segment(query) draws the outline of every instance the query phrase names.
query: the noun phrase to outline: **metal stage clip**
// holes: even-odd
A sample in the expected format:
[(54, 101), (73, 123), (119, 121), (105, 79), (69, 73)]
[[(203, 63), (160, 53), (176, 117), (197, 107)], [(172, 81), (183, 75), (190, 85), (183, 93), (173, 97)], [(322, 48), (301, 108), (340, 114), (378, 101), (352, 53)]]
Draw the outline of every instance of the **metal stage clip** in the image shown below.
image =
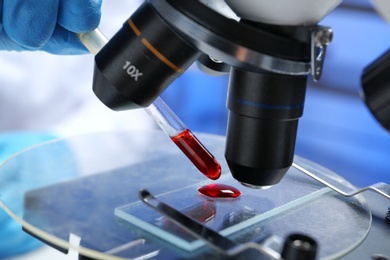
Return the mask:
[(310, 177), (323, 184), (329, 188), (346, 197), (351, 197), (363, 192), (367, 190), (371, 190), (381, 195), (390, 200), (390, 185), (386, 183), (382, 182), (381, 182), (367, 186), (363, 188), (357, 189), (359, 188), (351, 188), (344, 185), (339, 186), (341, 187), (336, 187), (335, 185), (331, 184), (331, 178), (324, 174), (325, 175), (319, 176), (322, 174), (315, 174), (308, 170), (293, 162), (292, 166), (301, 172)]
[(243, 244), (237, 243), (207, 227), (199, 223), (176, 209), (154, 197), (149, 191), (144, 189), (139, 191), (139, 196), (141, 201), (166, 217), (171, 221), (184, 229), (203, 241), (216, 250), (221, 253), (232, 257), (251, 249), (258, 251), (262, 255), (267, 257), (270, 259), (282, 259), (279, 253), (269, 248), (266, 248), (254, 242), (250, 242)]

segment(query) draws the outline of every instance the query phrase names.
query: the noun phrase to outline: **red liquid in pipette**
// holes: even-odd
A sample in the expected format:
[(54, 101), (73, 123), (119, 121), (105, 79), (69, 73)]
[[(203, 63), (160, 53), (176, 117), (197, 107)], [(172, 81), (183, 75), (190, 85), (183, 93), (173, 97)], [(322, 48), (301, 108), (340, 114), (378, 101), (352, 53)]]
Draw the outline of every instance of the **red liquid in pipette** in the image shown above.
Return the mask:
[(204, 195), (209, 197), (216, 198), (236, 198), (240, 196), (241, 192), (236, 188), (229, 185), (212, 183), (213, 184), (208, 184), (199, 188), (198, 191)]
[(219, 179), (221, 172), (221, 166), (214, 157), (200, 142), (191, 132), (190, 130), (186, 129), (174, 137), (171, 137), (172, 141), (176, 144), (198, 169), (201, 172), (207, 177), (213, 180)]

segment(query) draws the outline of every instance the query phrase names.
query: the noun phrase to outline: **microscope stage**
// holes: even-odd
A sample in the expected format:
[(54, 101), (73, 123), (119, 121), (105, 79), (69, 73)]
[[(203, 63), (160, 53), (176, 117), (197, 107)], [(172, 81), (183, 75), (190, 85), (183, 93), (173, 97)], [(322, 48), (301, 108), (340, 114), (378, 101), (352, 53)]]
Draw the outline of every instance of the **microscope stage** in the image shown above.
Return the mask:
[[(69, 235), (80, 237), (79, 253), (93, 258), (116, 259), (151, 257), (158, 259), (197, 258), (215, 257), (219, 254), (203, 242), (144, 204), (139, 200), (138, 193), (140, 189), (148, 189), (159, 199), (221, 234), (239, 243), (252, 241), (280, 252), (285, 237), (292, 233), (302, 233), (314, 238), (319, 245), (319, 257), (327, 259), (339, 258), (359, 246), (366, 237), (371, 227), (372, 214), (363, 195), (345, 198), (292, 167), (279, 184), (264, 190), (257, 190), (244, 187), (231, 177), (223, 156), (225, 138), (211, 135), (197, 135), (201, 141), (220, 162), (223, 170), (221, 178), (215, 181), (209, 180), (201, 174), (162, 132), (151, 132), (129, 132), (80, 136), (47, 143), (22, 152), (11, 158), (0, 169), (3, 177), (18, 178), (20, 185), (12, 201), (2, 196), (4, 207), (14, 214), (14, 218), (21, 222), (25, 231), (65, 252), (69, 249)], [(241, 195), (235, 198), (211, 198), (198, 192), (198, 188), (211, 183), (225, 184), (240, 189)], [(350, 186), (345, 180), (320, 166), (297, 156), (294, 161), (315, 173), (327, 174), (335, 183)]]

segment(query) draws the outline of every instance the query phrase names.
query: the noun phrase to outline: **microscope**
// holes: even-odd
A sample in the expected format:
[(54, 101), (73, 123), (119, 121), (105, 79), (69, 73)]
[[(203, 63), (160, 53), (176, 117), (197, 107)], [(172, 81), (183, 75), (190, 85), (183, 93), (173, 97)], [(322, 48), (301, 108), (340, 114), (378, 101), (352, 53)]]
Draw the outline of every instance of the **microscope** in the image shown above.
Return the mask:
[[(106, 106), (117, 111), (148, 107), (168, 86), (195, 62), (202, 71), (215, 75), (230, 74), (227, 104), (229, 113), (226, 138), (206, 138), (206, 144), (219, 152), (219, 147), (225, 146), (224, 158), (233, 178), (227, 174), (221, 177), (225, 183), (241, 183), (246, 193), (236, 200), (211, 199), (196, 195), (200, 184), (205, 182), (195, 176), (181, 174), (193, 171), (188, 165), (178, 161), (175, 153), (168, 153), (165, 141), (156, 133), (152, 139), (147, 133), (119, 134), (125, 141), (120, 150), (100, 149), (107, 136), (72, 139), (70, 143), (78, 143), (77, 152), (65, 160), (57, 155), (58, 146), (54, 143), (48, 145), (42, 159), (39, 153), (25, 153), (35, 166), (40, 166), (39, 160), (51, 161), (56, 169), (68, 169), (72, 175), (79, 170), (82, 177), (55, 184), (42, 185), (23, 194), (23, 220), (56, 237), (42, 236), (27, 224), (24, 230), (65, 252), (70, 246), (63, 242), (72, 234), (79, 236), (80, 259), (147, 259), (151, 258), (170, 259), (196, 258), (223, 259), (228, 256), (236, 260), (244, 252), (243, 259), (316, 259), (317, 243), (312, 237), (320, 238), (321, 257), (333, 259), (357, 259), (368, 254), (374, 259), (389, 259), (384, 255), (371, 253), (389, 253), (388, 248), (390, 207), (386, 217), (383, 208), (390, 198), (390, 186), (382, 182), (359, 190), (328, 170), (294, 156), (298, 122), (303, 113), (307, 80), (317, 81), (321, 77), (327, 46), (332, 41), (332, 29), (317, 24), (339, 4), (342, 0), (298, 0), (294, 1), (250, 0), (146, 0), (117, 33), (95, 56), (93, 91)], [(389, 128), (387, 69), (389, 65), (388, 53), (367, 67), (362, 78), (365, 101), (382, 124)], [(368, 189), (384, 195), (385, 200), (374, 200), (367, 195), (372, 211), (360, 193)], [(86, 166), (94, 169), (86, 174), (81, 169)], [(307, 234), (286, 234), (290, 230), (299, 231)], [(154, 197), (147, 189), (155, 190), (159, 195)], [(285, 238), (284, 245), (274, 239)], [(33, 175), (41, 171), (31, 167)], [(89, 155), (77, 158), (76, 153)]]
[(148, 106), (178, 77), (192, 64), (197, 61), (203, 71), (215, 73), (230, 73), (227, 107), (229, 111), (226, 142), (225, 157), (234, 178), (244, 185), (253, 188), (266, 188), (276, 184), (281, 180), (291, 165), (293, 160), (298, 121), (303, 112), (307, 79), (310, 74), (314, 80), (320, 79), (327, 46), (332, 38), (332, 31), (329, 27), (319, 26), (318, 22), (339, 4), (339, 0), (322, 2), (305, 0), (297, 2), (253, 1), (181, 1), (177, 0), (157, 1), (150, 0), (144, 3), (129, 19), (118, 32), (95, 57), (95, 67), (93, 89), (98, 98), (109, 107), (115, 110), (133, 109)]

